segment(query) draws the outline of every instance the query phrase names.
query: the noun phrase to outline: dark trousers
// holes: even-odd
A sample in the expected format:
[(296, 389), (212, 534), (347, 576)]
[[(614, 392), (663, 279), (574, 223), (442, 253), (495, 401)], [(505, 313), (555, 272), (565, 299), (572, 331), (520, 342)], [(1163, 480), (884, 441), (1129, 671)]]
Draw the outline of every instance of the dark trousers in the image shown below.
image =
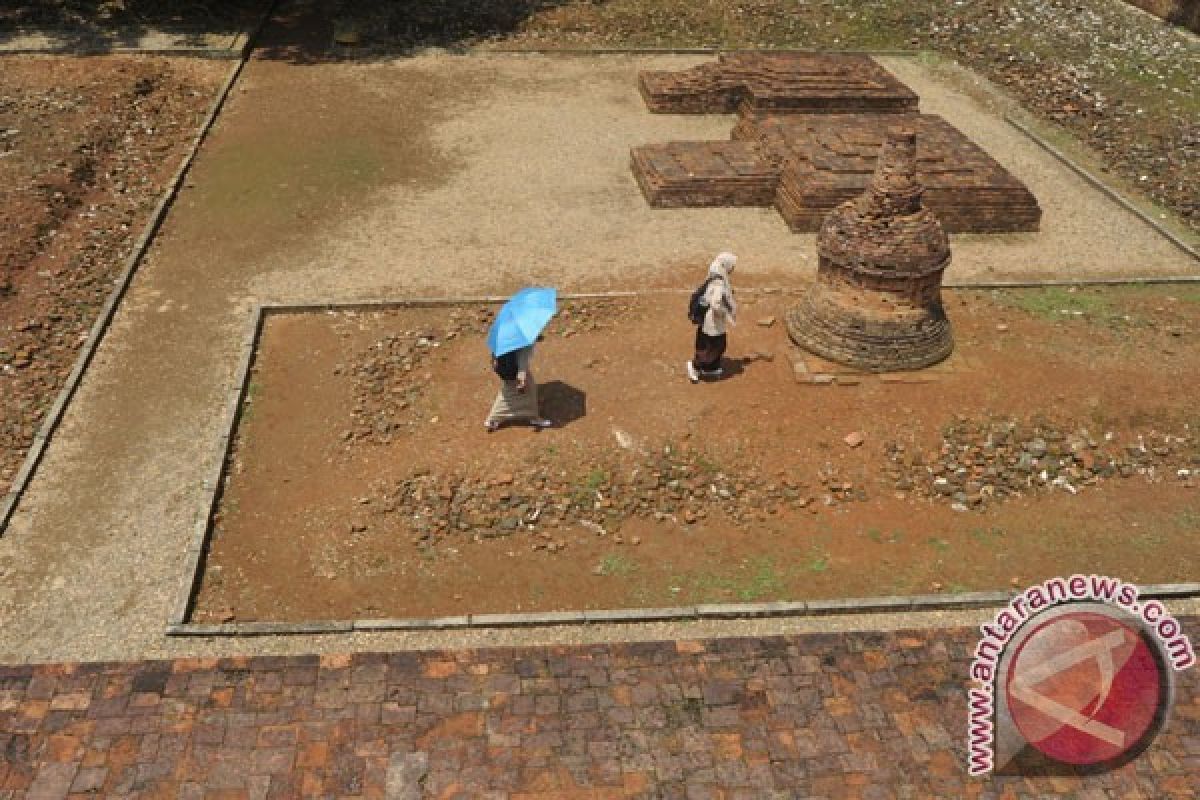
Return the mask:
[(704, 333), (702, 327), (698, 326), (696, 330), (695, 343), (695, 353), (692, 363), (697, 370), (709, 372), (719, 369), (721, 365), (721, 359), (725, 352), (727, 343), (727, 335), (710, 336)]

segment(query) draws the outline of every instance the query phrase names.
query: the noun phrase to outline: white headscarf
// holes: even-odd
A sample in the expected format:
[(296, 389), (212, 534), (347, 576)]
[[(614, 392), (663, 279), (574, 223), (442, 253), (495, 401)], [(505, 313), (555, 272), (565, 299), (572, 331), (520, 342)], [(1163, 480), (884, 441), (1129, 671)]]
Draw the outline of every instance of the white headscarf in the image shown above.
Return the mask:
[(732, 252), (724, 251), (716, 256), (709, 266), (709, 276), (719, 277), (724, 281), (726, 305), (730, 319), (736, 320), (737, 306), (733, 294), (730, 276), (736, 267), (737, 257)]

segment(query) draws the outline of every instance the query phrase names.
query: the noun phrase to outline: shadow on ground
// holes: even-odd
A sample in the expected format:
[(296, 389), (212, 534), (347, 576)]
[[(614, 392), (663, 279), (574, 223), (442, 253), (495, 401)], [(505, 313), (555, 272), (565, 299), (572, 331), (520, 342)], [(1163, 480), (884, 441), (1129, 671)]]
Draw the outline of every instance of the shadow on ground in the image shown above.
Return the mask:
[(769, 361), (773, 359), (758, 353), (755, 353), (748, 356), (733, 358), (724, 358), (722, 361), (723, 374), (720, 380), (726, 380), (740, 376), (746, 371), (747, 367), (761, 361)]
[(21, 3), (0, 3), (0, 46), (31, 30), (58, 33), (59, 50), (95, 54), (136, 47), (143, 36), (156, 31), (178, 32), (180, 42), (186, 46), (203, 46), (206, 33), (253, 29), (272, 4), (272, 0), (223, 0), (217, 3), (207, 3), (196, 0), (62, 0), (35, 0)]
[(364, 0), (281, 0), (258, 43), (255, 58), (302, 64), (313, 64), (341, 61), (367, 61), (392, 58), (429, 48), (462, 49), (518, 31), (523, 23), (533, 15), (565, 4), (568, 0), (497, 0), (490, 2), (475, 0), (391, 0), (383, 2)]
[(586, 392), (560, 381), (551, 381), (538, 386), (542, 414), (554, 422), (556, 427), (563, 427), (586, 416)]

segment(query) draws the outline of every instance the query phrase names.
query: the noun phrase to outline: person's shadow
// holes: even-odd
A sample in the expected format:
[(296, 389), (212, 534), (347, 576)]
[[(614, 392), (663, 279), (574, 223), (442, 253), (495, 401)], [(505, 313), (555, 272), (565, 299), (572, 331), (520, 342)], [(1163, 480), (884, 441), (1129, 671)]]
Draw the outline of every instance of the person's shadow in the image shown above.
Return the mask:
[(768, 356), (758, 352), (754, 352), (746, 356), (735, 358), (725, 357), (722, 362), (723, 374), (719, 380), (727, 380), (742, 375), (745, 371), (748, 365), (762, 361), (774, 361), (773, 356)]
[(586, 392), (558, 380), (539, 384), (538, 389), (542, 416), (552, 420), (556, 427), (563, 427), (586, 416)]

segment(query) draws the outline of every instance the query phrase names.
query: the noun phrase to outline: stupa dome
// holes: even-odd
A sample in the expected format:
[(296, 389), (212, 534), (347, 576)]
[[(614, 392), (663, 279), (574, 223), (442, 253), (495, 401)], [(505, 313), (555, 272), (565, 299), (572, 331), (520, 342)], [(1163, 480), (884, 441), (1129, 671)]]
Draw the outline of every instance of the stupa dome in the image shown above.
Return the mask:
[(787, 315), (788, 334), (798, 345), (832, 361), (875, 372), (921, 368), (942, 361), (953, 350), (952, 330), (943, 310), (940, 294), (942, 275), (950, 261), (949, 241), (938, 219), (920, 203), (923, 189), (916, 177), (917, 138), (912, 130), (897, 128), (888, 132), (870, 185), (862, 195), (835, 208), (826, 216), (818, 235), (818, 276), (812, 288)]

